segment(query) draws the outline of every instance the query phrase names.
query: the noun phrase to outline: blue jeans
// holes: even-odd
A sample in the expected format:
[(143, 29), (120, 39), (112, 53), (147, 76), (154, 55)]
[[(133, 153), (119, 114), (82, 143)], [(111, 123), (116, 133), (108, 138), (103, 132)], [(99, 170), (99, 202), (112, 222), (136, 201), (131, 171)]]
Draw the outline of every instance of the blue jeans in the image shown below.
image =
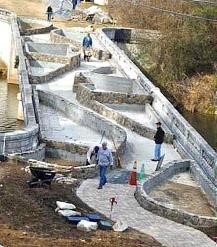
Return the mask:
[(107, 180), (106, 176), (107, 166), (99, 166), (99, 170), (100, 180), (99, 187), (101, 187), (106, 184)]
[(47, 20), (50, 21), (51, 21), (52, 17), (52, 13), (50, 12), (48, 12), (47, 15)]
[(154, 155), (156, 157), (153, 157), (157, 160), (160, 160), (161, 154), (161, 144), (155, 144), (155, 148)]

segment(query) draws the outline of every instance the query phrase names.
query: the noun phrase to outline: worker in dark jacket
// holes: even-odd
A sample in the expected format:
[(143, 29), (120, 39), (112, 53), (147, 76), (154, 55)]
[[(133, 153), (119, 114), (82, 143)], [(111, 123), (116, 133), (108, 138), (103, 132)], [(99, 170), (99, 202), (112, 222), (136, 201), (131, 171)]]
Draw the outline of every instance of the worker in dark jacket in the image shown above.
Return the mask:
[(47, 20), (50, 21), (51, 21), (51, 20), (53, 17), (53, 10), (51, 6), (48, 6), (47, 11)]
[(157, 131), (154, 137), (155, 143), (154, 159), (151, 160), (154, 161), (159, 161), (161, 157), (161, 146), (164, 140), (164, 137), (165, 133), (163, 129), (161, 127), (161, 122), (158, 122), (156, 123), (157, 127)]

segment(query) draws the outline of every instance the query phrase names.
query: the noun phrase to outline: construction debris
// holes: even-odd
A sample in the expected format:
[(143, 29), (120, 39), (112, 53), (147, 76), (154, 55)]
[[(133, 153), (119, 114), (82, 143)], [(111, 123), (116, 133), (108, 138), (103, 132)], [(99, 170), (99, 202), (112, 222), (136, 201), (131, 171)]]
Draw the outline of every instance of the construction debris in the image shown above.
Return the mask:
[(56, 201), (57, 208), (61, 209), (62, 210), (66, 210), (67, 209), (72, 210), (76, 209), (76, 206), (70, 203), (63, 202), (59, 201)]
[(96, 6), (91, 6), (93, 7), (88, 8), (83, 11), (83, 13), (86, 17), (86, 20), (92, 22), (92, 23), (103, 24), (113, 23), (113, 19), (107, 14), (109, 13), (107, 13), (100, 8)]
[(81, 220), (77, 225), (77, 229), (85, 232), (89, 232), (93, 230), (95, 230), (99, 227), (98, 226), (96, 222), (92, 222), (85, 220)]
[(69, 210), (68, 209), (64, 210), (58, 210), (58, 214), (61, 216), (65, 217), (74, 216), (81, 216), (81, 213), (73, 210)]
[(124, 222), (120, 221), (117, 221), (113, 226), (113, 230), (117, 232), (122, 232), (128, 229), (128, 225)]

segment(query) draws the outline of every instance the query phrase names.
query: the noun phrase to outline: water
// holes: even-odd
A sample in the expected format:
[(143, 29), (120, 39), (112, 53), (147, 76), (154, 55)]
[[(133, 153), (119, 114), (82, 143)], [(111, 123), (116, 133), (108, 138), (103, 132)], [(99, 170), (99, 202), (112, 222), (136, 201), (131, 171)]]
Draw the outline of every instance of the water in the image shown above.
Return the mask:
[(182, 114), (189, 123), (195, 128), (210, 145), (217, 151), (217, 115), (215, 116), (195, 113), (191, 113), (186, 111), (184, 112), (182, 112)]
[(22, 128), (22, 122), (16, 119), (18, 107), (17, 93), (19, 92), (18, 85), (8, 84), (7, 81), (1, 80), (0, 81), (0, 133), (9, 132)]

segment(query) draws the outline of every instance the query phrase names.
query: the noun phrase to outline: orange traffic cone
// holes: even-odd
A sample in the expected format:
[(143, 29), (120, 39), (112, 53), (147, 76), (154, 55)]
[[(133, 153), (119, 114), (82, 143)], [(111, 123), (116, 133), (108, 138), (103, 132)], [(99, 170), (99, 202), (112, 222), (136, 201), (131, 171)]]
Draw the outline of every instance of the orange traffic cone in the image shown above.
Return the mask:
[(132, 171), (130, 175), (129, 184), (132, 185), (137, 185), (137, 161), (134, 161), (134, 163)]

